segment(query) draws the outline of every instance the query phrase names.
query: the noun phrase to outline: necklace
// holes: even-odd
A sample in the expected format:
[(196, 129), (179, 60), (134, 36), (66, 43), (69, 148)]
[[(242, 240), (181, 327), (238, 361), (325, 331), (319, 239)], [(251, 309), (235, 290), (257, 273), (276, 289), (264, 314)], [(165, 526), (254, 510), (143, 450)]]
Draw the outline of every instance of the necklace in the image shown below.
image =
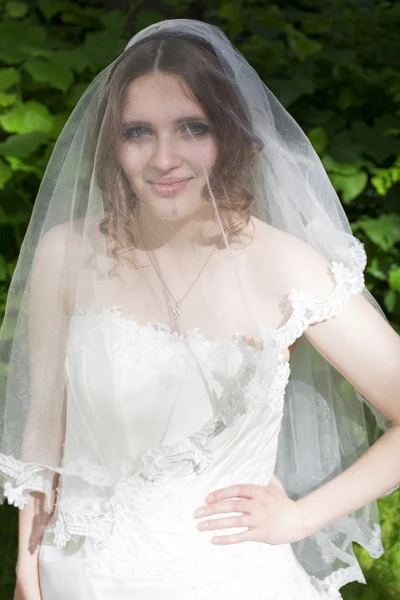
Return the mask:
[(161, 274), (152, 259), (147, 250), (147, 253), (155, 271), (161, 282), (165, 290), (174, 303), (175, 305), (171, 312), (173, 319), (176, 321), (182, 313), (181, 310), (181, 305), (183, 301), (192, 289), (204, 270), (210, 259), (217, 247), (219, 243), (219, 241), (213, 248), (212, 250), (197, 276), (191, 285), (182, 298), (178, 302), (174, 297), (166, 284)]

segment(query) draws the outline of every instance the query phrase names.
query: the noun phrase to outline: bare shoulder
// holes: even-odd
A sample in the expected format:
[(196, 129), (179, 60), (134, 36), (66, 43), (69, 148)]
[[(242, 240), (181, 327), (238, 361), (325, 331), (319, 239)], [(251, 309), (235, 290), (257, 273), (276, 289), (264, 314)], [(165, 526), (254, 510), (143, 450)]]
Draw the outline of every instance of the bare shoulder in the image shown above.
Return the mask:
[(36, 259), (43, 259), (47, 256), (52, 265), (56, 265), (57, 261), (62, 260), (65, 254), (73, 247), (78, 246), (82, 238), (83, 226), (83, 219), (76, 219), (75, 221), (59, 224), (52, 227), (42, 236), (38, 243), (35, 255)]
[(76, 283), (76, 274), (81, 260), (82, 244), (84, 228), (84, 219), (78, 219), (55, 225), (42, 235), (35, 250), (32, 267), (32, 281), (34, 286), (42, 286), (44, 281), (51, 281), (54, 289), (58, 289), (60, 293), (60, 298), (63, 298), (66, 313), (69, 314), (75, 298)]
[(275, 280), (279, 280), (283, 288), (290, 290), (294, 288), (307, 290), (323, 297), (332, 289), (333, 278), (330, 272), (330, 263), (323, 255), (307, 242), (292, 234), (272, 226), (256, 218), (252, 217), (254, 232), (253, 240), (249, 248), (249, 258), (258, 271), (268, 271)]

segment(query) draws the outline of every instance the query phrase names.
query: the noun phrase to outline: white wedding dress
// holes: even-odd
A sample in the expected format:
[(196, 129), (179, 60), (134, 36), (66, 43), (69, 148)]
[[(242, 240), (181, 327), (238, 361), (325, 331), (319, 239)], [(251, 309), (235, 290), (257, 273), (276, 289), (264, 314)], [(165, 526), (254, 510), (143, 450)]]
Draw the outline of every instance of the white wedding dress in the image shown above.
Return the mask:
[[(204, 503), (205, 496), (213, 490), (236, 483), (267, 484), (274, 472), (285, 391), (290, 371), (289, 363), (284, 363), (282, 352), (312, 323), (334, 316), (345, 303), (352, 289), (340, 270), (336, 274), (337, 284), (327, 302), (315, 306), (308, 296), (292, 294), (293, 310), (290, 320), (280, 329), (259, 326), (263, 344), (250, 346), (240, 335), (231, 340), (208, 340), (196, 329), (181, 336), (162, 325), (152, 324), (142, 325), (123, 315), (119, 307), (111, 307), (99, 313), (84, 309), (70, 318), (66, 357), (66, 369), (70, 391), (67, 422), (84, 423), (86, 433), (90, 425), (93, 438), (101, 450), (112, 449), (117, 460), (126, 465), (127, 477), (120, 480), (111, 501), (114, 509), (112, 526), (96, 525), (82, 517), (73, 519), (55, 512), (46, 530), (40, 549), (40, 572), (43, 600), (244, 600), (330, 600), (342, 597), (337, 591), (324, 589), (316, 578), (308, 574), (296, 559), (290, 544), (274, 545), (252, 542), (218, 546), (209, 542), (218, 531), (198, 531), (193, 511)], [(235, 393), (234, 381), (246, 377), (245, 394)], [(226, 529), (218, 532), (228, 534), (238, 530)]]

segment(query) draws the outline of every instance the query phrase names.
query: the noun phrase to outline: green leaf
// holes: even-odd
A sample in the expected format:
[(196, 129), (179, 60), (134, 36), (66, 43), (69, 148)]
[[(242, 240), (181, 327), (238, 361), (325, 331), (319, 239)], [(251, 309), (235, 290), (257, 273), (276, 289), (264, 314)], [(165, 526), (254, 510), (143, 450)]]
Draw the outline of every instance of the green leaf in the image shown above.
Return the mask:
[(393, 312), (396, 305), (397, 299), (397, 294), (395, 290), (391, 289), (389, 289), (384, 295), (384, 303), (385, 307), (389, 312)]
[(79, 21), (79, 17), (77, 14), (73, 14), (68, 12), (62, 12), (60, 16), (61, 19), (64, 24), (77, 25), (78, 25)]
[(0, 60), (7, 64), (13, 65), (21, 63), (27, 59), (30, 55), (30, 52), (28, 48), (21, 46), (10, 46), (2, 49), (0, 44)]
[(369, 263), (366, 269), (367, 272), (378, 280), (386, 282), (387, 278), (387, 273), (383, 270), (377, 257), (374, 257)]
[(57, 60), (57, 56), (55, 53), (51, 61), (40, 58), (32, 58), (25, 62), (24, 69), (30, 74), (34, 81), (41, 83), (45, 83), (54, 88), (66, 91), (73, 82), (73, 74), (70, 67), (61, 60)]
[(321, 52), (320, 57), (336, 65), (341, 64), (347, 65), (355, 61), (357, 57), (356, 52), (352, 50), (347, 49), (335, 48), (331, 45), (324, 47)]
[(116, 10), (110, 12), (106, 12), (100, 17), (100, 21), (104, 26), (108, 30), (117, 37), (123, 35), (124, 29), (126, 25), (127, 21), (127, 17), (121, 12)]
[(35, 101), (29, 101), (28, 103), (16, 105), (7, 113), (0, 116), (0, 123), (4, 130), (11, 133), (23, 134), (38, 131), (46, 133), (50, 132), (54, 125), (54, 119), (45, 106)]
[(164, 16), (160, 13), (156, 11), (152, 10), (145, 9), (139, 11), (135, 19), (135, 27), (136, 31), (140, 31), (148, 26), (152, 24), (163, 20)]
[(297, 79), (287, 80), (271, 79), (268, 83), (273, 92), (284, 106), (288, 107), (296, 101), (301, 96), (313, 94), (316, 88), (316, 86), (314, 82), (308, 79)]
[(47, 20), (51, 19), (55, 15), (60, 12), (62, 8), (65, 3), (63, 0), (38, 0), (38, 5), (40, 10)]
[(88, 83), (77, 83), (72, 86), (68, 91), (67, 95), (65, 97), (65, 104), (72, 109), (74, 108), (88, 87)]
[(349, 203), (357, 197), (364, 190), (368, 183), (368, 174), (363, 171), (359, 171), (349, 175), (345, 175), (341, 173), (332, 173), (330, 177), (332, 183), (337, 191), (342, 193), (342, 198), (345, 203)]
[(24, 21), (4, 21), (0, 23), (0, 48), (12, 48), (16, 45), (24, 47), (44, 47), (46, 42), (46, 31), (43, 27)]
[(371, 179), (371, 183), (379, 194), (383, 196), (386, 195), (390, 188), (400, 181), (400, 156), (398, 156), (395, 161), (393, 165), (387, 168), (373, 168), (372, 171), (374, 175)]
[(324, 150), (328, 142), (328, 136), (326, 130), (322, 127), (315, 127), (308, 132), (308, 137), (315, 150), (320, 155)]
[[(35, 173), (39, 176), (41, 175), (40, 169), (33, 165), (28, 164), (23, 162), (21, 159), (14, 156), (7, 156), (7, 160), (10, 165), (12, 170), (15, 171)], [(26, 135), (31, 135), (30, 133)]]
[(308, 123), (317, 127), (325, 124), (334, 116), (334, 112), (332, 110), (322, 109), (315, 107), (310, 107), (307, 113), (307, 119)]
[(10, 106), (15, 103), (17, 98), (16, 94), (12, 94), (1, 92), (0, 93), (0, 107), (6, 108)]
[(356, 229), (362, 229), (368, 237), (368, 238), (385, 252), (391, 250), (396, 244), (400, 242), (400, 215), (395, 213), (382, 214), (379, 218), (373, 219), (360, 219), (353, 224)]
[(359, 100), (353, 91), (349, 88), (345, 88), (339, 94), (336, 102), (339, 108), (343, 111), (353, 106), (357, 106), (360, 104)]
[(73, 70), (79, 74), (83, 72), (90, 64), (90, 59), (86, 52), (85, 52), (84, 48), (79, 47), (75, 48), (70, 48), (72, 49), (58, 51), (56, 54), (54, 52), (54, 62), (57, 64), (63, 64), (63, 66)]
[(28, 13), (29, 7), (27, 3), (23, 2), (13, 1), (9, 1), (6, 5), (6, 12), (10, 18), (19, 19), (23, 17)]
[(118, 53), (122, 52), (125, 41), (122, 41), (117, 38), (108, 30), (86, 34), (83, 50), (88, 57), (91, 65), (95, 67), (98, 66), (103, 66), (113, 60)]
[(2, 92), (6, 91), (11, 87), (18, 83), (20, 80), (20, 75), (17, 69), (13, 68), (5, 68), (0, 70), (0, 91)]
[(47, 142), (47, 136), (42, 132), (36, 132), (20, 135), (13, 135), (8, 137), (4, 142), (0, 143), (0, 155), (8, 157), (14, 157), (23, 158), (32, 154), (43, 144)]
[(390, 272), (389, 275), (389, 284), (392, 289), (398, 292), (400, 292), (400, 267), (398, 267)]
[[(10, 278), (12, 277), (16, 267), (18, 258), (15, 258), (7, 263), (7, 271)], [(10, 307), (12, 306), (12, 302), (10, 300)], [(20, 300), (17, 301), (20, 302)]]
[(25, 209), (19, 209), (14, 213), (6, 215), (4, 211), (0, 211), (0, 225), (4, 225), (19, 226), (21, 225), (25, 227), (29, 221), (31, 214), (31, 209), (29, 212)]
[(331, 136), (329, 142), (329, 152), (340, 162), (354, 163), (362, 159), (365, 148), (364, 143), (355, 137), (352, 131), (344, 129)]
[(7, 267), (7, 262), (4, 256), (0, 254), (0, 281), (4, 281), (8, 278)]
[(363, 153), (369, 156), (378, 163), (382, 163), (392, 154), (398, 152), (398, 141), (393, 137), (386, 135), (386, 131), (400, 123), (398, 119), (389, 115), (383, 115), (379, 118), (375, 119), (373, 127), (362, 121), (354, 121), (351, 127), (351, 143), (361, 145)]
[(3, 189), (6, 183), (11, 179), (13, 175), (13, 171), (12, 170), (7, 164), (2, 161), (0, 161), (0, 189)]
[(230, 40), (234, 40), (240, 36), (244, 29), (245, 25), (245, 15), (242, 3), (240, 0), (222, 0), (219, 11), (219, 15), (222, 21), (225, 21), (224, 28)]
[(362, 193), (366, 187), (368, 183), (368, 175), (365, 171), (360, 171), (352, 175), (350, 175), (345, 178), (344, 185), (342, 189), (342, 198), (345, 203), (349, 203)]
[(308, 57), (320, 51), (323, 45), (317, 41), (307, 37), (301, 30), (295, 28), (291, 25), (286, 25), (286, 34), (287, 32), (289, 46), (298, 57), (301, 61), (305, 61)]
[(54, 115), (54, 125), (52, 130), (49, 134), (49, 138), (53, 140), (56, 140), (59, 136), (64, 126), (70, 115), (70, 112), (65, 112)]

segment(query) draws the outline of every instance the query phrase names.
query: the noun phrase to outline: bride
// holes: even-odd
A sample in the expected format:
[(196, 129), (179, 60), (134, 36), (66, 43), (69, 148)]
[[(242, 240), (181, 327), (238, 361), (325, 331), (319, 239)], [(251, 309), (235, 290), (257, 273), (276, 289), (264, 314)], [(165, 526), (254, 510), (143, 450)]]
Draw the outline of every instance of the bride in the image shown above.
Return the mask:
[[(16, 319), (12, 343), (2, 344), (9, 368), (4, 400), (0, 465), (6, 498), (21, 509), (15, 600), (197, 599), (330, 600), (341, 598), (340, 587), (351, 581), (366, 582), (352, 548), (353, 540), (363, 545), (374, 558), (383, 553), (375, 500), (399, 486), (400, 416), (399, 338), (364, 285), (365, 251), (351, 229), (325, 171), (305, 135), (219, 29), (201, 22), (179, 19), (156, 24), (134, 36), (123, 53), (92, 82), (67, 122), (46, 170), (11, 286), (4, 328)], [(369, 448), (364, 406), (380, 425), (382, 436)]]

